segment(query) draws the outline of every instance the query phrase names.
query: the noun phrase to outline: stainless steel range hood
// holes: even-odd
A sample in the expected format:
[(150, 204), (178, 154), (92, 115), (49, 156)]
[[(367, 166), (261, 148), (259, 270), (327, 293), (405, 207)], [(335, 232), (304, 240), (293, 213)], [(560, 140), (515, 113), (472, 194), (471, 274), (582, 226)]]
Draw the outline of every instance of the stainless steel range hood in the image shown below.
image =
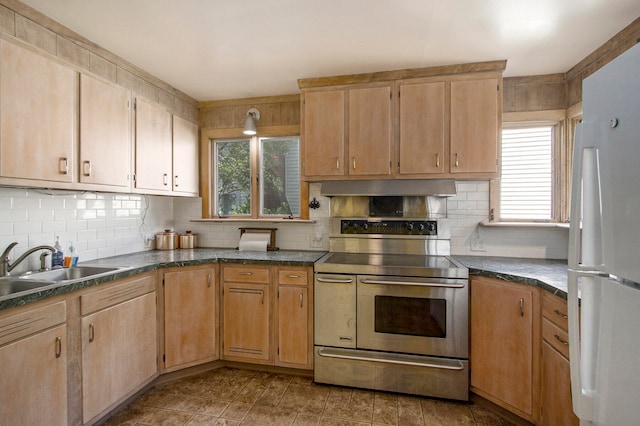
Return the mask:
[(360, 180), (338, 181), (326, 181), (322, 182), (321, 191), (321, 195), (326, 196), (425, 196), (452, 196), (456, 195), (456, 189), (455, 180), (451, 179), (430, 179), (426, 180)]

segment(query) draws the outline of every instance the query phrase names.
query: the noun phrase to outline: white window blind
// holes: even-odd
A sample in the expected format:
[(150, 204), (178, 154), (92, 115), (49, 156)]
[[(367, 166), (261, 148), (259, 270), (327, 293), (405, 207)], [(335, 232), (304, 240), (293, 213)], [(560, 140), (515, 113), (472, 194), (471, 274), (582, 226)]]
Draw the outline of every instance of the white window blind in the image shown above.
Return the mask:
[(502, 173), (500, 191), (500, 216), (502, 220), (521, 220), (544, 221), (553, 219), (553, 126), (532, 127), (504, 129), (502, 133)]

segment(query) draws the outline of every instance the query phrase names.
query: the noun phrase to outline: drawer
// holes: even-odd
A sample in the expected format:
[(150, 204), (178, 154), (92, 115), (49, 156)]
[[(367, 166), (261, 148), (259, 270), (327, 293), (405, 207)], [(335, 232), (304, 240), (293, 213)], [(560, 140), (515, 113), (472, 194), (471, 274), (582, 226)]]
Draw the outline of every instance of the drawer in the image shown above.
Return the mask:
[(46, 329), (66, 322), (66, 301), (61, 301), (52, 304), (33, 309), (25, 310), (7, 317), (0, 319), (0, 346), (5, 344)]
[(561, 329), (567, 331), (568, 327), (567, 312), (568, 314), (567, 301), (557, 296), (555, 296), (547, 292), (542, 292), (542, 308), (543, 316), (553, 323)]
[(278, 284), (285, 285), (291, 285), (308, 286), (308, 269), (296, 269), (292, 268), (290, 269), (278, 269)]
[(559, 352), (568, 360), (569, 358), (569, 353), (568, 334), (546, 318), (543, 318), (543, 325), (542, 329), (543, 339), (548, 342), (551, 346)]
[(156, 275), (148, 275), (142, 277), (133, 279), (111, 286), (107, 288), (95, 291), (82, 295), (80, 299), (81, 307), (81, 315), (86, 315), (126, 301), (153, 291), (155, 291), (156, 283)]
[(226, 282), (235, 282), (258, 283), (268, 284), (270, 275), (269, 271), (269, 267), (243, 266), (225, 266), (223, 269), (223, 280)]

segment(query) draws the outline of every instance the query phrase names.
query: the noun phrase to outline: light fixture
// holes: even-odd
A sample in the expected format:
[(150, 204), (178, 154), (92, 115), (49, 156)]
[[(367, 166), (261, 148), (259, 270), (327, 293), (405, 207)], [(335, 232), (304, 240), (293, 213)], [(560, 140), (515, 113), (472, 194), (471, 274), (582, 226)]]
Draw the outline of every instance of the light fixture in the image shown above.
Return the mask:
[(256, 128), (256, 124), (258, 120), (259, 122), (260, 117), (260, 113), (258, 109), (254, 108), (250, 108), (246, 114), (246, 120), (245, 120), (243, 133), (246, 135), (254, 135), (257, 133)]

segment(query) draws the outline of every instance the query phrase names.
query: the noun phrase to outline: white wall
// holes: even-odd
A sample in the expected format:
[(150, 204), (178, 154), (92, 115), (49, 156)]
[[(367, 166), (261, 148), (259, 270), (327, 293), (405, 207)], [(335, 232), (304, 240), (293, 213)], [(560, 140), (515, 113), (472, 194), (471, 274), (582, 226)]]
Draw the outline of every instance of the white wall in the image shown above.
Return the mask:
[[(277, 245), (283, 250), (329, 250), (328, 236), (330, 213), (330, 198), (319, 196), (320, 184), (310, 184), (310, 197), (320, 201), (320, 209), (309, 209), (313, 224), (285, 223), (256, 224), (247, 222), (207, 223), (189, 221), (201, 217), (201, 199), (173, 198), (169, 197), (11, 188), (0, 187), (0, 253), (13, 240), (20, 244), (11, 252), (14, 259), (31, 247), (42, 244), (53, 244), (58, 234), (65, 250), (69, 241), (73, 241), (82, 261), (146, 250), (145, 238), (153, 238), (154, 233), (170, 228), (182, 232), (190, 230), (199, 235), (199, 245), (205, 247), (237, 247), (240, 227), (277, 227)], [(489, 216), (489, 184), (485, 181), (457, 181), (458, 195), (447, 200), (447, 213), (452, 229), (451, 253), (455, 255), (481, 255), (516, 257), (567, 259), (568, 229), (554, 228), (498, 228), (477, 226)], [(37, 254), (18, 268), (16, 272), (37, 268), (39, 264)], [(471, 242), (475, 237), (483, 242), (484, 251), (471, 251)], [(319, 234), (323, 239), (316, 245), (313, 241)]]
[[(12, 242), (19, 242), (10, 255), (14, 260), (29, 248), (42, 244), (53, 245), (57, 235), (66, 251), (69, 240), (73, 242), (81, 261), (141, 251), (146, 249), (142, 232), (156, 231), (173, 225), (173, 200), (169, 197), (154, 197), (139, 195), (94, 193), (71, 191), (10, 188), (0, 187), (0, 253)], [(17, 272), (39, 268), (38, 252), (13, 271)]]

